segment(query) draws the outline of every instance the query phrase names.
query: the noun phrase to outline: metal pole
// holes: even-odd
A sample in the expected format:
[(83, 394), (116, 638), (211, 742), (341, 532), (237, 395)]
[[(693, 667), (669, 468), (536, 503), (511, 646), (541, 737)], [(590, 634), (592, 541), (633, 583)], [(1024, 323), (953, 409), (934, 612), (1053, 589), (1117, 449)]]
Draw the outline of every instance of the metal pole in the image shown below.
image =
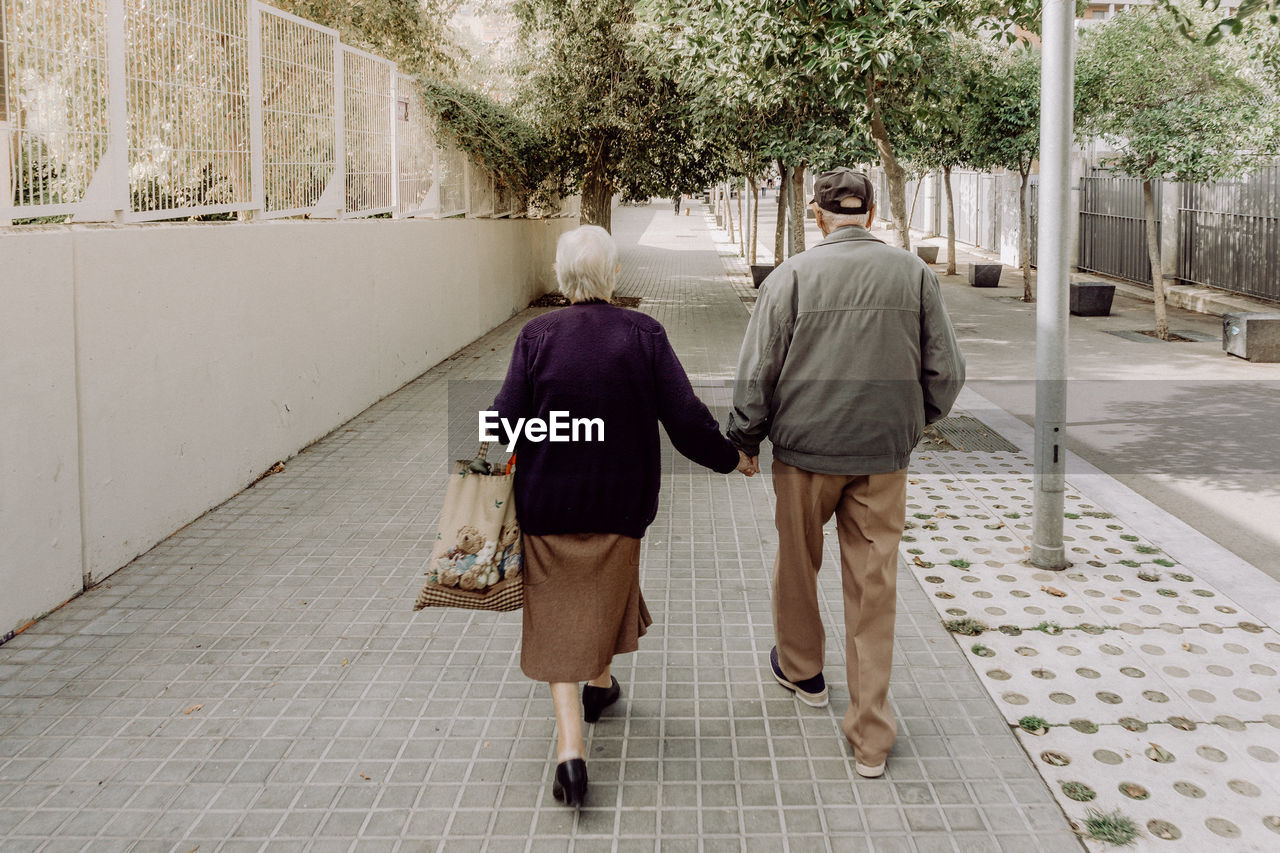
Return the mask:
[(1044, 0), (1042, 28), (1039, 228), (1039, 282), (1037, 307), (1034, 534), (1030, 562), (1040, 568), (1059, 569), (1068, 566), (1063, 543), (1067, 341), (1071, 231), (1070, 208), (1070, 151), (1073, 118), (1074, 0)]

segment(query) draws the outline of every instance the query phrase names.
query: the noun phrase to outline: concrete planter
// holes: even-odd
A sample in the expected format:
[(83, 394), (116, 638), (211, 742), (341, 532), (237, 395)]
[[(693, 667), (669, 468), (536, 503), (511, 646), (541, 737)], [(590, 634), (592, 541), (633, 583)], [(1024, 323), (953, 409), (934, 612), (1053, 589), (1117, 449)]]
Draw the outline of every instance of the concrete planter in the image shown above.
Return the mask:
[(969, 283), (975, 287), (998, 287), (1002, 270), (1002, 264), (971, 264), (969, 268)]
[(715, 221), (718, 228), (723, 226), (723, 218), (722, 214), (718, 213), (715, 216)]
[(1247, 359), (1252, 362), (1280, 363), (1280, 313), (1262, 312), (1223, 314), (1223, 348), (1226, 353)]
[(770, 265), (752, 264), (750, 268), (754, 287), (758, 289), (764, 281), (767, 276), (772, 272), (775, 267)]
[(1079, 316), (1109, 316), (1115, 289), (1114, 284), (1097, 281), (1070, 282), (1070, 294), (1069, 299), (1070, 313)]
[(939, 247), (935, 246), (917, 246), (915, 250), (918, 256), (927, 264), (936, 264), (939, 252)]

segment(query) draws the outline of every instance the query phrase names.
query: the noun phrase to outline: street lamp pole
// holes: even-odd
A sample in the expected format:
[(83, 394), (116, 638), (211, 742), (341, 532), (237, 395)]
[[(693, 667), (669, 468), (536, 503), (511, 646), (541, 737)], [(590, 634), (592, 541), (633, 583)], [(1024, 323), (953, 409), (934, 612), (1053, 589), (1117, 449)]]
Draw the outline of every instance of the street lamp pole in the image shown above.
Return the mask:
[(1063, 541), (1065, 473), (1066, 373), (1070, 258), (1070, 151), (1073, 122), (1073, 91), (1075, 0), (1044, 0), (1042, 24), (1039, 213), (1038, 220), (1038, 269), (1036, 366), (1034, 535), (1031, 552), (1031, 564), (1042, 568), (1059, 569), (1068, 566)]

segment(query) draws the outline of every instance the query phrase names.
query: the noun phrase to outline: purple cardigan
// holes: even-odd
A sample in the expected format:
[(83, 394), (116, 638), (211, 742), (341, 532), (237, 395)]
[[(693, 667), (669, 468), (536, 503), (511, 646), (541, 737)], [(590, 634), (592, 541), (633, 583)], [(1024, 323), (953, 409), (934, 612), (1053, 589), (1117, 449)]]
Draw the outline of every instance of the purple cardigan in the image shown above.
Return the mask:
[[(715, 419), (694, 392), (661, 324), (647, 315), (596, 301), (576, 304), (531, 320), (518, 335), (507, 377), (492, 407), (506, 420), (536, 417), (547, 420), (551, 411), (566, 411), (570, 418), (600, 418), (603, 422), (604, 441), (534, 442), (522, 434), (516, 446), (515, 498), (522, 531), (535, 535), (571, 533), (614, 533), (639, 538), (656, 516), (661, 473), (658, 422), (664, 426), (676, 449), (694, 462), (725, 474), (737, 468), (738, 451), (720, 432)], [(505, 447), (507, 431), (499, 428)]]

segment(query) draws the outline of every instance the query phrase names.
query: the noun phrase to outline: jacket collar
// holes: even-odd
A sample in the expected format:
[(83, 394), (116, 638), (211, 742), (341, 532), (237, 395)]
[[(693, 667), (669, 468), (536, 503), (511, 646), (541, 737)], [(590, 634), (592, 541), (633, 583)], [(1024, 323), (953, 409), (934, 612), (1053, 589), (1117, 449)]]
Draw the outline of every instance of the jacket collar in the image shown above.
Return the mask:
[(855, 225), (850, 225), (839, 228), (832, 232), (817, 245), (823, 245), (849, 241), (865, 241), (884, 242), (875, 237), (866, 227)]

